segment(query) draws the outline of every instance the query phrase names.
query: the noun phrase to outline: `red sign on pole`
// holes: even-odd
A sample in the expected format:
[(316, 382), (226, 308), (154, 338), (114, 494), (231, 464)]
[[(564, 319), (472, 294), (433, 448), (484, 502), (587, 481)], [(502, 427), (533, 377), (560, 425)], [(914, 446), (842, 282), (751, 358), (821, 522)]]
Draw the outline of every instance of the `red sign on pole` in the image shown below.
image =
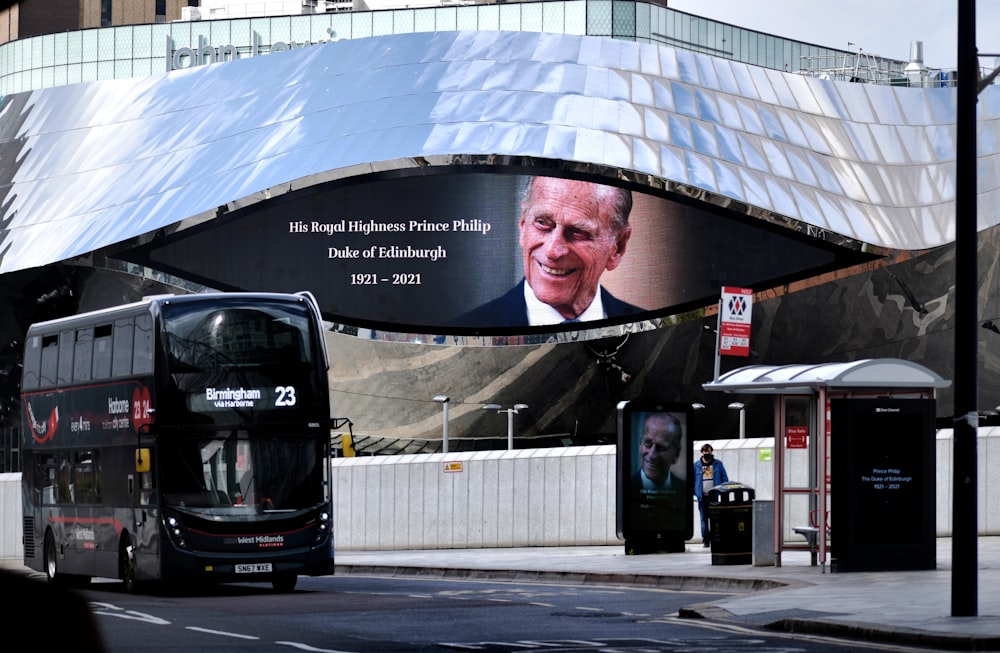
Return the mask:
[(729, 287), (723, 287), (720, 311), (719, 353), (723, 355), (748, 357), (750, 353), (751, 320), (753, 293), (752, 289)]

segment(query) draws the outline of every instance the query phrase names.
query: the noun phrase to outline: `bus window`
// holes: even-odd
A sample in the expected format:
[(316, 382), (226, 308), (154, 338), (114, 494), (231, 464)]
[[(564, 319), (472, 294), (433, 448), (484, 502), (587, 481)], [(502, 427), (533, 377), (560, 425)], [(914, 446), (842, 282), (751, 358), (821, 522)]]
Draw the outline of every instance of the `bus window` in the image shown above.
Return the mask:
[(97, 325), (94, 330), (94, 337), (92, 367), (92, 379), (105, 379), (110, 378), (111, 374), (112, 360), (112, 326), (109, 324)]
[[(57, 490), (56, 489), (56, 477), (57, 463), (54, 455), (42, 455), (40, 454), (35, 456), (34, 488), (36, 499), (36, 503), (51, 505), (56, 503)], [(37, 501), (39, 494), (41, 501)]]
[(59, 385), (72, 383), (75, 340), (75, 330), (71, 329), (60, 332), (59, 337), (59, 352), (58, 375), (58, 381)]
[(57, 376), (56, 374), (58, 358), (58, 340), (56, 335), (47, 335), (42, 337), (41, 365), (40, 376), (40, 385), (43, 387), (51, 387), (55, 385)]
[(75, 451), (75, 475), (74, 482), (75, 498), (77, 503), (99, 503), (101, 498), (100, 493), (100, 476), (99, 463), (96, 451), (89, 450)]
[(42, 503), (50, 505), (57, 504), (72, 503), (73, 499), (72, 468), (69, 463), (66, 452), (59, 452), (37, 458), (36, 477), (39, 481), (42, 497)]
[(73, 482), (73, 470), (66, 455), (64, 454), (59, 457), (56, 483), (58, 490), (56, 500), (59, 503), (74, 503), (75, 488)]
[(93, 327), (82, 328), (77, 330), (76, 336), (73, 377), (76, 382), (91, 380), (93, 349)]
[(112, 367), (112, 377), (119, 378), (129, 376), (132, 372), (134, 330), (133, 321), (131, 317), (115, 320), (113, 342)]
[(28, 339), (26, 344), (23, 368), (22, 390), (35, 389), (38, 387), (40, 374), (41, 362), (41, 338), (38, 336), (33, 336)]
[(135, 326), (133, 350), (132, 373), (136, 375), (152, 373), (153, 368), (153, 355), (154, 341), (152, 317), (147, 314), (135, 317)]

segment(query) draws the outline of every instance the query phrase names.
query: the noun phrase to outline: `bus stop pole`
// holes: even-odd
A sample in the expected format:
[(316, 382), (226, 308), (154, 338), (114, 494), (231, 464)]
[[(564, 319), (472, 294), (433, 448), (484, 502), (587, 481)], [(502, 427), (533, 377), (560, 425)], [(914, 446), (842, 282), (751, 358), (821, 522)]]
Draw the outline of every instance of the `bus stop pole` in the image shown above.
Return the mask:
[(714, 372), (713, 381), (718, 382), (719, 380), (721, 363), (721, 318), (723, 307), (723, 302), (720, 298), (718, 305), (717, 322), (715, 332), (716, 337), (715, 340), (714, 365)]
[(954, 360), (953, 496), (951, 613), (953, 617), (977, 616), (977, 478), (976, 459), (978, 415), (977, 352), (978, 339), (977, 194), (976, 102), (979, 82), (979, 68), (976, 41), (975, 0), (958, 0), (958, 69), (956, 124), (955, 257), (955, 307)]

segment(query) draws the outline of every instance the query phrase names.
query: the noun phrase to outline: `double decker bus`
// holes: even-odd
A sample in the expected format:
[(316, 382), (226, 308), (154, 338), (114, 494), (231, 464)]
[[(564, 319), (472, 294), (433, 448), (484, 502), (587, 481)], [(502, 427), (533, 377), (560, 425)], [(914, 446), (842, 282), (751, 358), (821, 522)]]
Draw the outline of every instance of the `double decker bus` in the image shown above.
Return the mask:
[(32, 325), (27, 332), (22, 379), (22, 472), (24, 563), (54, 581), (87, 582), (93, 577), (120, 578), (130, 593), (151, 581), (270, 582), (277, 591), (292, 591), (299, 575), (328, 575), (335, 571), (329, 474), (330, 416), (328, 365), (320, 312), (311, 294), (218, 293), (151, 297), (135, 303)]

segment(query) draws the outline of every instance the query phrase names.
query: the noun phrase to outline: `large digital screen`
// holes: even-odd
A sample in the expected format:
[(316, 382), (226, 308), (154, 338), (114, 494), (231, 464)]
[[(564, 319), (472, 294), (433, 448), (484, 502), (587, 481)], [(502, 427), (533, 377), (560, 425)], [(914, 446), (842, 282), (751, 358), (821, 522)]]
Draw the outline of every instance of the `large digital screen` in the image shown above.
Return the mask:
[(419, 329), (423, 332), (525, 332), (632, 322), (682, 307), (694, 307), (718, 297), (721, 284), (749, 286), (794, 278), (839, 264), (838, 257), (852, 255), (827, 244), (688, 202), (676, 201), (624, 182), (497, 172), (473, 168), (372, 175), (331, 182), (251, 205), (191, 228), (160, 235), (144, 246), (117, 256), (221, 290), (312, 291), (329, 320), (391, 330)]
[(884, 398), (831, 399), (831, 521), (833, 568), (837, 571), (927, 569), (935, 566), (936, 490), (935, 438), (935, 401), (931, 399), (896, 399)]
[(689, 407), (682, 404), (648, 404), (625, 401), (618, 405), (618, 533), (625, 541), (679, 543), (683, 549), (683, 542), (693, 535), (693, 459)]

